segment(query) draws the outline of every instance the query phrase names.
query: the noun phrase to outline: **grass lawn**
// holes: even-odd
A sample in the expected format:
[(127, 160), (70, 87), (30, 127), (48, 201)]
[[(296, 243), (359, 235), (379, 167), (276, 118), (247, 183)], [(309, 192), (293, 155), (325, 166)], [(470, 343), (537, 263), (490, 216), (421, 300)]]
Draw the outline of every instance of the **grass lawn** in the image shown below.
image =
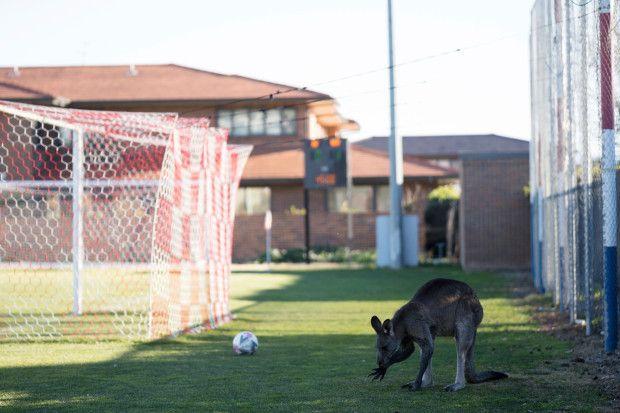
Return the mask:
[[(549, 410), (592, 411), (606, 402), (593, 387), (577, 378), (565, 364), (569, 359), (568, 344), (538, 332), (524, 305), (510, 294), (510, 277), (486, 273), (465, 274), (452, 267), (427, 267), (401, 271), (357, 270), (326, 268), (280, 267), (269, 274), (245, 272), (233, 274), (233, 305), (237, 319), (219, 330), (151, 343), (114, 341), (95, 343), (0, 344), (0, 410), (66, 410), (111, 411), (145, 410), (160, 411), (385, 411), (512, 411)], [(392, 367), (383, 382), (372, 382), (365, 377), (375, 365), (374, 334), (369, 324), (370, 315), (377, 314), (382, 319), (389, 316), (425, 282), (440, 275), (466, 281), (476, 289), (485, 309), (485, 316), (477, 340), (476, 357), (478, 369), (493, 369), (509, 372), (510, 379), (470, 386), (456, 393), (446, 393), (441, 389), (453, 380), (455, 371), (455, 347), (452, 339), (441, 338), (437, 341), (433, 365), (436, 386), (413, 393), (399, 387), (414, 378), (418, 364), (418, 353), (408, 361)], [(241, 357), (231, 353), (232, 337), (241, 330), (251, 330), (259, 337), (260, 347), (257, 355)]]

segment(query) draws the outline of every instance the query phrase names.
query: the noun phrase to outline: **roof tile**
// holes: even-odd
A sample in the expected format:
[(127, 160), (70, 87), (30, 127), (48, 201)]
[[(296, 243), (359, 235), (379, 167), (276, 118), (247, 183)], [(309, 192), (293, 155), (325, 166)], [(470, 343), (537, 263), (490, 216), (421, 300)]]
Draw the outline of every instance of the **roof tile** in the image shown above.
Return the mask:
[(271, 94), (279, 90), (288, 92), (276, 95), (273, 99), (330, 99), (327, 95), (312, 91), (235, 75), (227, 75), (171, 64), (164, 65), (136, 65), (137, 75), (131, 76), (128, 66), (74, 66), (52, 67), (19, 67), (19, 75), (14, 74), (13, 68), (0, 68), (0, 99), (11, 100), (15, 99), (28, 100), (55, 97), (67, 98), (73, 101), (191, 101), (248, 99)]

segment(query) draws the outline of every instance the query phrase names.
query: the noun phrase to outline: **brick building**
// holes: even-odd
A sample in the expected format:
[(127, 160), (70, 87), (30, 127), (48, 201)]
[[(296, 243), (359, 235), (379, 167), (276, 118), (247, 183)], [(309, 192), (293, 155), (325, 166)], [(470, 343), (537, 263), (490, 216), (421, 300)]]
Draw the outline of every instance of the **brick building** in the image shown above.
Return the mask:
[[(439, 166), (454, 168), (460, 173), (458, 182), (461, 192), (461, 200), (459, 204), (459, 221), (458, 236), (460, 263), (466, 269), (521, 269), (529, 267), (529, 203), (523, 192), (523, 188), (528, 185), (528, 163), (529, 141), (491, 134), (479, 135), (403, 136), (403, 151), (406, 156), (413, 156)], [(374, 137), (358, 143), (364, 147), (387, 152), (387, 137)], [(438, 232), (446, 232), (444, 227), (439, 228), (427, 225), (425, 229), (428, 233), (429, 245)]]
[(460, 205), (461, 266), (467, 270), (488, 269), (499, 270), (522, 270), (530, 268), (530, 210), (528, 194), (524, 190), (529, 181), (529, 156), (527, 151), (522, 153), (488, 153), (466, 154), (461, 156), (462, 167), (460, 174), (460, 182), (462, 189)]
[[(302, 179), (304, 173), (303, 140), (334, 136), (358, 128), (357, 123), (340, 115), (335, 100), (327, 95), (305, 89), (234, 75), (226, 75), (175, 65), (141, 65), (137, 66), (88, 66), (0, 68), (0, 99), (81, 109), (157, 112), (175, 112), (188, 117), (209, 117), (213, 125), (229, 129), (231, 143), (254, 144), (254, 149), (244, 172), (238, 197), (234, 252), (233, 257), (238, 261), (256, 259), (264, 250), (263, 218), (267, 209), (273, 212), (273, 248), (303, 247), (304, 240)], [(350, 158), (353, 183), (354, 248), (374, 248), (374, 222), (376, 214), (387, 213), (389, 200), (388, 181), (389, 168), (387, 153), (352, 144)], [(346, 245), (346, 200), (343, 189), (310, 191), (309, 215), (311, 226), (310, 240), (313, 246)], [(427, 193), (438, 185), (455, 178), (457, 173), (454, 169), (407, 155), (404, 162), (405, 187), (404, 200), (407, 211), (419, 214), (423, 212)]]
[[(304, 165), (302, 149), (296, 149), (269, 152), (253, 155), (246, 166), (242, 181), (246, 194), (254, 192), (270, 193), (270, 207), (273, 214), (273, 246), (279, 248), (302, 248), (304, 243), (303, 189)], [(389, 212), (389, 160), (386, 154), (352, 144), (350, 148), (350, 164), (353, 181), (353, 242), (351, 247), (357, 249), (372, 249), (375, 245), (375, 216)], [(312, 246), (343, 246), (347, 244), (346, 196), (344, 187), (330, 190), (309, 190), (310, 242)], [(456, 177), (456, 172), (451, 169), (443, 168), (422, 160), (406, 157), (403, 170), (405, 179), (404, 205), (407, 212), (423, 216), (428, 193), (435, 187)], [(263, 211), (259, 208), (256, 214), (237, 214), (235, 237), (235, 257), (241, 260), (254, 258), (264, 251)], [(420, 234), (420, 245), (424, 245), (424, 230)], [(290, 166), (284, 169), (281, 165)]]

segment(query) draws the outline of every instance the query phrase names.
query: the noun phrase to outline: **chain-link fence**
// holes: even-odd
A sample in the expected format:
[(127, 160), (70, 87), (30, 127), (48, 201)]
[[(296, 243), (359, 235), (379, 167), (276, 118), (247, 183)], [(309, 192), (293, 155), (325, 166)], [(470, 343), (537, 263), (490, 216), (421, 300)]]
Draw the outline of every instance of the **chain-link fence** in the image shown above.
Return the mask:
[[(585, 324), (587, 334), (603, 332), (606, 319), (604, 308), (605, 254), (608, 246), (615, 247), (616, 231), (615, 196), (615, 153), (613, 115), (617, 115), (619, 102), (617, 89), (620, 84), (620, 66), (617, 61), (620, 42), (620, 28), (618, 24), (620, 5), (619, 0), (607, 1), (538, 0), (532, 9), (531, 49), (532, 138), (530, 156), (532, 223), (532, 256), (534, 281), (539, 290), (552, 293), (556, 304), (569, 313), (571, 322)], [(602, 142), (605, 136), (609, 136), (608, 142)], [(605, 135), (604, 129), (612, 129)]]

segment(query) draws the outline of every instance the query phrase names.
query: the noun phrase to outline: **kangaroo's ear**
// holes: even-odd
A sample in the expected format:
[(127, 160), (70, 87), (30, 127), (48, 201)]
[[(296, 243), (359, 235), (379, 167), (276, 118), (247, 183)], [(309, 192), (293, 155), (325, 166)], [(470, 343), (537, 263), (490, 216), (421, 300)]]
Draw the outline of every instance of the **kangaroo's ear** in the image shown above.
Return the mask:
[(373, 315), (371, 319), (371, 325), (374, 330), (377, 334), (380, 334), (382, 331), (382, 325), (380, 319), (375, 315)]
[(386, 319), (383, 323), (382, 328), (384, 331), (384, 332), (389, 334), (392, 328), (392, 323), (390, 319)]

